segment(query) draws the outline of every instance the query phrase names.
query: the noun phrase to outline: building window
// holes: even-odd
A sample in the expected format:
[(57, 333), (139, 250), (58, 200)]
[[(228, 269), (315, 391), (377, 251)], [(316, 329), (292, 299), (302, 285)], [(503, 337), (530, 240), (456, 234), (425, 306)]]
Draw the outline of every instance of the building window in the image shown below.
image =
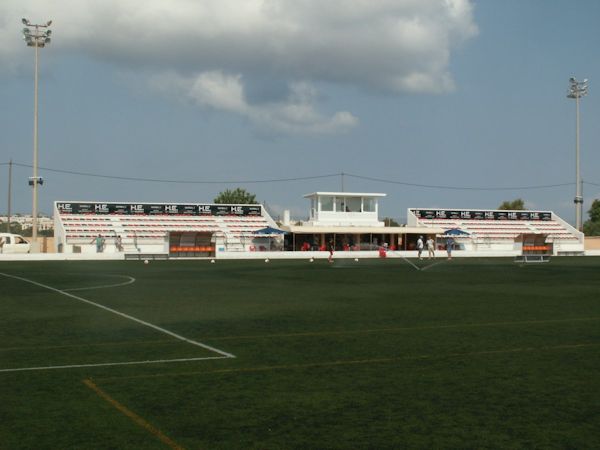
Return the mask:
[(322, 197), (321, 198), (321, 211), (333, 211), (333, 202), (334, 198), (330, 196), (324, 196)]
[(346, 211), (345, 204), (345, 198), (343, 197), (336, 197), (335, 200), (336, 207), (335, 211), (338, 212), (342, 212)]
[(363, 212), (375, 212), (375, 208), (376, 204), (374, 198), (363, 198)]
[(346, 199), (346, 211), (351, 212), (361, 212), (361, 198), (359, 197), (349, 197), (347, 198)]

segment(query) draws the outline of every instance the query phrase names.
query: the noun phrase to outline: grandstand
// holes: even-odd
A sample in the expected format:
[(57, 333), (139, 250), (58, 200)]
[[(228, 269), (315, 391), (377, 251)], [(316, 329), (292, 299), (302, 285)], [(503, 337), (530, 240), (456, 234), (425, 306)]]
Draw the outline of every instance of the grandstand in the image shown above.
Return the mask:
[[(293, 226), (285, 219), (281, 230), (262, 205), (181, 204), (163, 203), (120, 203), (56, 201), (54, 209), (56, 251), (63, 254), (84, 253), (97, 253), (96, 236), (104, 237), (103, 253), (108, 257), (128, 258), (193, 257), (250, 257), (252, 252), (277, 251), (278, 257), (293, 257), (298, 250), (325, 251), (325, 242), (333, 241), (336, 250), (373, 252), (385, 243), (389, 243), (390, 249), (405, 252), (409, 257), (419, 235), (440, 236), (450, 230), (460, 230), (460, 234), (454, 236), (455, 248), (465, 256), (515, 256), (533, 248), (555, 255), (578, 255), (584, 253), (584, 235), (550, 211), (517, 211), (408, 208), (406, 227), (387, 227), (379, 221), (377, 199), (385, 194), (317, 192), (306, 196), (311, 199), (311, 221)], [(438, 248), (444, 248), (442, 240), (438, 240)]]
[(469, 234), (454, 239), (460, 244), (462, 249), (475, 252), (495, 251), (500, 252), (520, 252), (524, 244), (524, 237), (533, 235), (544, 236), (545, 243), (551, 245), (553, 255), (573, 255), (584, 254), (584, 235), (551, 211), (526, 211), (439, 209), (409, 208), (407, 214), (409, 226), (420, 226), (441, 228), (445, 230), (457, 229)]
[[(183, 204), (159, 203), (123, 203), (58, 201), (54, 203), (55, 241), (56, 251), (60, 253), (96, 253), (95, 238), (99, 235), (105, 239), (104, 253), (117, 253), (122, 252), (126, 255), (213, 256), (219, 251), (249, 251), (265, 249), (272, 243), (268, 240), (273, 236), (264, 233), (256, 234), (258, 230), (276, 226), (273, 220), (261, 205)], [(119, 235), (121, 239), (121, 249), (117, 240)]]

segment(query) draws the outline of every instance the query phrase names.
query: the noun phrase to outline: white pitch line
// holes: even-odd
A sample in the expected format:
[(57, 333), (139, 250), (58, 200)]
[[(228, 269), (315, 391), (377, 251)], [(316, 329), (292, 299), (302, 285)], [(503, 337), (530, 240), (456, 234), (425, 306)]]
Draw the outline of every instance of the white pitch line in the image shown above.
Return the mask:
[(406, 258), (400, 255), (397, 251), (389, 250), (388, 251), (389, 253), (396, 254), (399, 258), (403, 260), (414, 268), (418, 271), (419, 271), (422, 269), (416, 265)]
[(421, 271), (421, 268), (416, 265), (406, 258), (402, 257), (402, 259), (413, 267), (417, 270)]
[(422, 268), (423, 271), (436, 266), (444, 263), (444, 261), (440, 261), (435, 263), (429, 264), (429, 265)]
[[(419, 271), (422, 269), (420, 268), (416, 265), (406, 258), (402, 256), (399, 256), (400, 258), (409, 264), (414, 268)], [(391, 250), (390, 252), (392, 252)]]
[(207, 360), (224, 359), (229, 358), (225, 356), (219, 356), (215, 357), (182, 358), (174, 359), (151, 360), (139, 361), (130, 361), (124, 362), (85, 364), (50, 366), (30, 367), (22, 368), (0, 369), (0, 373), (31, 371), (56, 370), (61, 369), (86, 368), (95, 367), (121, 366), (128, 365), (158, 364), (159, 363), (178, 362), (201, 361)]
[(211, 351), (229, 358), (235, 358), (234, 355), (196, 341), (184, 337), (166, 329), (113, 309), (91, 301), (84, 298), (64, 291), (35, 281), (13, 275), (0, 272), (0, 275), (10, 278), (16, 279), (44, 288), (58, 293), (74, 299), (91, 305), (133, 321), (151, 328), (185, 342)]
[(130, 280), (129, 281), (122, 283), (106, 285), (94, 286), (88, 287), (72, 288), (62, 290), (65, 292), (70, 291), (72, 291), (90, 290), (107, 288), (124, 286), (127, 285), (132, 284), (137, 281), (134, 277), (122, 275), (115, 275), (115, 276), (123, 278), (127, 278)]

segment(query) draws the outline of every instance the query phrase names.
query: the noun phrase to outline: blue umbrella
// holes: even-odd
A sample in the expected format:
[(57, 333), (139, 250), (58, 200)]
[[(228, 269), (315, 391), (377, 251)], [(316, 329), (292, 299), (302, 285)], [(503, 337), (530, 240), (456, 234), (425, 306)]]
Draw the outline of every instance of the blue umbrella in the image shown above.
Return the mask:
[(279, 235), (287, 233), (288, 232), (278, 229), (269, 226), (258, 230), (255, 230), (253, 233), (257, 235)]
[(455, 228), (447, 230), (446, 230), (443, 235), (444, 236), (467, 236), (471, 235), (469, 233), (459, 229)]
[[(267, 237), (272, 237), (277, 235), (281, 235), (286, 233), (288, 232), (278, 229), (269, 226), (258, 230), (255, 230), (252, 234)], [(269, 239), (269, 252), (271, 248), (271, 239)]]

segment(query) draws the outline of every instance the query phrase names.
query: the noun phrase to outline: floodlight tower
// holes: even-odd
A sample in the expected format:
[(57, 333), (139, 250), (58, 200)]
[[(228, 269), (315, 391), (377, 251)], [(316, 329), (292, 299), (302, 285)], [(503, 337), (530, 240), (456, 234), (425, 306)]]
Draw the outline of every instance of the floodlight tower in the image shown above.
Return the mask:
[(576, 208), (576, 227), (578, 231), (582, 231), (583, 200), (582, 193), (582, 186), (580, 168), (579, 124), (579, 99), (588, 94), (588, 80), (579, 81), (572, 77), (569, 80), (570, 83), (567, 95), (568, 98), (574, 98), (576, 101), (576, 195), (574, 201)]
[(38, 185), (43, 185), (43, 179), (38, 176), (38, 95), (39, 49), (44, 47), (51, 42), (50, 36), (52, 32), (49, 28), (52, 23), (51, 20), (43, 24), (33, 24), (27, 19), (23, 18), (22, 22), (25, 26), (22, 31), (24, 39), (28, 47), (34, 47), (35, 51), (34, 86), (34, 103), (33, 158), (33, 176), (28, 180), (33, 189), (32, 224), (32, 238), (31, 249), (34, 253), (39, 251), (39, 246), (37, 242), (38, 220)]

